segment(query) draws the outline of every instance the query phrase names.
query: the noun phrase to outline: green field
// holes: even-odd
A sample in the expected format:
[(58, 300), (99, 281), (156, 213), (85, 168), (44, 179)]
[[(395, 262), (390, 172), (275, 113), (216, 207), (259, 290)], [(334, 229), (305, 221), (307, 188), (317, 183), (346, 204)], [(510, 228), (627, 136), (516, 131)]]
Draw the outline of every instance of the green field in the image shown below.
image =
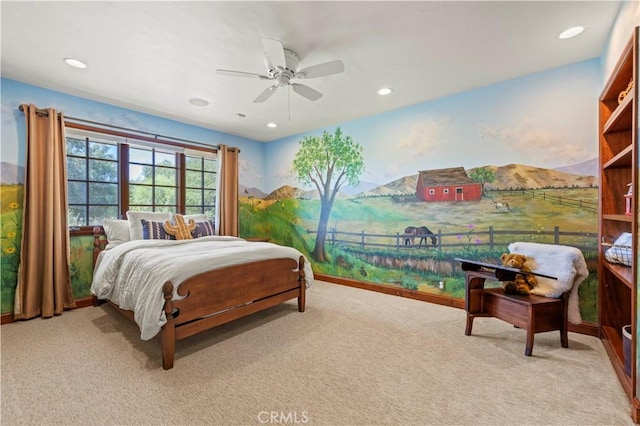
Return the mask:
[[(446, 246), (439, 250), (431, 248), (360, 247), (356, 244), (334, 243), (328, 241), (326, 247), (329, 261), (324, 263), (312, 262), (315, 272), (425, 292), (441, 294), (459, 298), (464, 297), (464, 279), (453, 258), (463, 257), (496, 261), (511, 241), (553, 242), (553, 236), (543, 235), (557, 227), (563, 232), (586, 233), (596, 234), (598, 230), (597, 212), (557, 202), (558, 196), (565, 200), (580, 200), (597, 205), (598, 188), (546, 189), (544, 199), (520, 192), (488, 192), (481, 201), (445, 203), (399, 202), (390, 196), (363, 198), (337, 199), (333, 208), (328, 229), (359, 234), (351, 236), (339, 235), (339, 239), (361, 242), (361, 233), (367, 234), (366, 242), (393, 245), (397, 234), (402, 234), (406, 225), (426, 226), (435, 233), (447, 234), (441, 241)], [(308, 255), (313, 248), (320, 206), (318, 200), (297, 200), (289, 199), (273, 203), (260, 200), (245, 200), (241, 204), (241, 235), (268, 235), (274, 242), (294, 246)], [(593, 248), (584, 252), (593, 274), (581, 285), (581, 309), (585, 321), (596, 322), (596, 293), (597, 281), (595, 266), (597, 239), (593, 237), (563, 236), (559, 243)], [(491, 250), (485, 245), (489, 228), (498, 231), (528, 231), (524, 234), (495, 236), (499, 243)], [(507, 202), (511, 209), (497, 209), (492, 201)], [(372, 233), (389, 237), (369, 237)]]
[(21, 234), (23, 191), (23, 185), (2, 185), (0, 188), (0, 239), (1, 243), (0, 250), (0, 275), (1, 279), (0, 292), (0, 313), (8, 312), (13, 310), (13, 304), (19, 263)]
[[(406, 225), (426, 225), (433, 231), (441, 230), (445, 233), (457, 232), (473, 223), (477, 229), (492, 226), (497, 229), (552, 229), (557, 226), (566, 231), (587, 232), (597, 232), (598, 226), (597, 213), (516, 193), (489, 192), (481, 201), (473, 202), (426, 203), (422, 202), (395, 203), (391, 197), (357, 198), (344, 200), (338, 199), (332, 211), (330, 226), (336, 225), (340, 229), (349, 229), (357, 232), (363, 230), (369, 233), (391, 233), (402, 232)], [(598, 197), (597, 188), (544, 190), (549, 198), (561, 196), (568, 199), (584, 200), (597, 203)], [(307, 213), (301, 216), (303, 222), (313, 229), (317, 224), (317, 214), (319, 210), (319, 201), (308, 201), (310, 207), (302, 209)], [(492, 201), (509, 202), (510, 210), (496, 209)]]

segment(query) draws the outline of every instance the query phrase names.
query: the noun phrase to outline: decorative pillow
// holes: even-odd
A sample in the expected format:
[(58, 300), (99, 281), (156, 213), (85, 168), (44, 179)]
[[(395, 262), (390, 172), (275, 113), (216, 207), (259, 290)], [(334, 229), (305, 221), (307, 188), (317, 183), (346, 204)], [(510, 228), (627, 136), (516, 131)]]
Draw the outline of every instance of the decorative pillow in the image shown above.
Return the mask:
[(107, 250), (116, 246), (122, 243), (130, 241), (129, 220), (111, 219), (103, 219), (102, 224), (105, 231), (106, 236), (108, 243), (104, 249)]
[(127, 211), (127, 217), (129, 221), (130, 239), (133, 240), (139, 240), (143, 239), (141, 219), (144, 219), (148, 221), (161, 221), (170, 220), (173, 214), (169, 212), (139, 212), (129, 210), (131, 211)]
[(198, 238), (206, 236), (211, 236), (215, 235), (215, 223), (211, 220), (205, 220), (207, 221), (196, 222), (196, 226), (193, 232), (192, 231), (193, 238)]
[(176, 223), (172, 224), (168, 219), (163, 223), (164, 229), (167, 234), (174, 235), (176, 239), (180, 240), (189, 239), (193, 238), (192, 233), (197, 225), (193, 219), (189, 219), (186, 223), (182, 214), (177, 214), (173, 217)]
[(149, 221), (145, 219), (141, 219), (142, 229), (143, 235), (143, 239), (159, 239), (174, 240), (176, 239), (173, 235), (166, 233), (163, 224), (163, 222)]

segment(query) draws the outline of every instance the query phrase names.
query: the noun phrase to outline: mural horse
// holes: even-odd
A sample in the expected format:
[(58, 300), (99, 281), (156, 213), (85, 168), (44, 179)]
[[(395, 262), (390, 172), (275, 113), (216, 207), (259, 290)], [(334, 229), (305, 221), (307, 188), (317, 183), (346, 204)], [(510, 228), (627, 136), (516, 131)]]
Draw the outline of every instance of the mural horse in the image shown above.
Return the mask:
[(491, 202), (495, 205), (495, 209), (497, 210), (504, 209), (508, 212), (510, 211), (510, 208), (508, 203), (506, 202), (499, 202), (493, 201)]
[(414, 246), (415, 238), (420, 237), (418, 245), (422, 245), (423, 241), (426, 244), (428, 236), (431, 240), (431, 245), (436, 246), (437, 242), (437, 238), (434, 233), (425, 226), (416, 227), (410, 226), (405, 228), (404, 233), (404, 244)]

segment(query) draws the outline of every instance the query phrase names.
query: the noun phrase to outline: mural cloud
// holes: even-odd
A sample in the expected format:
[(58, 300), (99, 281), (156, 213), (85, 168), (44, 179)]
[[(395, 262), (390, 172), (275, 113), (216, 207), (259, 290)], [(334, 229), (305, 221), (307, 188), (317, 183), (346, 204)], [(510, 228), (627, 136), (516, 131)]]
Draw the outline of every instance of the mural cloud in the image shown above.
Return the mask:
[(512, 127), (498, 128), (486, 126), (480, 126), (480, 138), (494, 140), (519, 154), (533, 165), (553, 167), (581, 162), (592, 158), (593, 150), (587, 148), (584, 144), (577, 141), (563, 132), (539, 126), (532, 120), (527, 120), (516, 126)]
[(408, 132), (399, 138), (397, 146), (408, 157), (423, 156), (429, 153), (435, 147), (439, 145), (443, 140), (442, 134), (448, 120), (444, 119), (437, 120), (433, 119), (424, 119), (409, 127)]
[(420, 169), (425, 157), (432, 156), (435, 151), (442, 146), (446, 138), (444, 137), (446, 126), (449, 121), (448, 118), (423, 118), (413, 124), (398, 138), (396, 144), (391, 141), (393, 146), (398, 148), (394, 150), (393, 161), (388, 161), (389, 155), (385, 155), (384, 171), (380, 180), (385, 181), (406, 175), (408, 170), (412, 173), (416, 170)]

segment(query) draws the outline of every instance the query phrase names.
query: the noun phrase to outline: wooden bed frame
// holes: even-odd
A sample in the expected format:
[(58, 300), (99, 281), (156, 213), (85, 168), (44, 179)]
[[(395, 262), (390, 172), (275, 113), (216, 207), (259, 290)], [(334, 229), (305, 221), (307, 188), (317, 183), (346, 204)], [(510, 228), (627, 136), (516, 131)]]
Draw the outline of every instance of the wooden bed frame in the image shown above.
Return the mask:
[[(162, 365), (165, 370), (173, 368), (176, 341), (234, 320), (263, 310), (294, 298), (298, 298), (298, 312), (305, 312), (305, 294), (306, 286), (304, 270), (304, 256), (297, 261), (289, 258), (281, 258), (252, 262), (209, 271), (188, 278), (178, 288), (177, 293), (185, 298), (172, 301), (174, 286), (171, 282), (164, 283), (163, 292), (165, 301), (163, 309), (168, 320), (161, 330)], [(98, 226), (93, 228), (94, 246), (94, 266), (98, 255), (108, 243), (102, 226)], [(124, 310), (109, 302), (115, 308), (133, 321), (133, 311)], [(98, 305), (101, 301), (94, 297), (94, 305)]]

